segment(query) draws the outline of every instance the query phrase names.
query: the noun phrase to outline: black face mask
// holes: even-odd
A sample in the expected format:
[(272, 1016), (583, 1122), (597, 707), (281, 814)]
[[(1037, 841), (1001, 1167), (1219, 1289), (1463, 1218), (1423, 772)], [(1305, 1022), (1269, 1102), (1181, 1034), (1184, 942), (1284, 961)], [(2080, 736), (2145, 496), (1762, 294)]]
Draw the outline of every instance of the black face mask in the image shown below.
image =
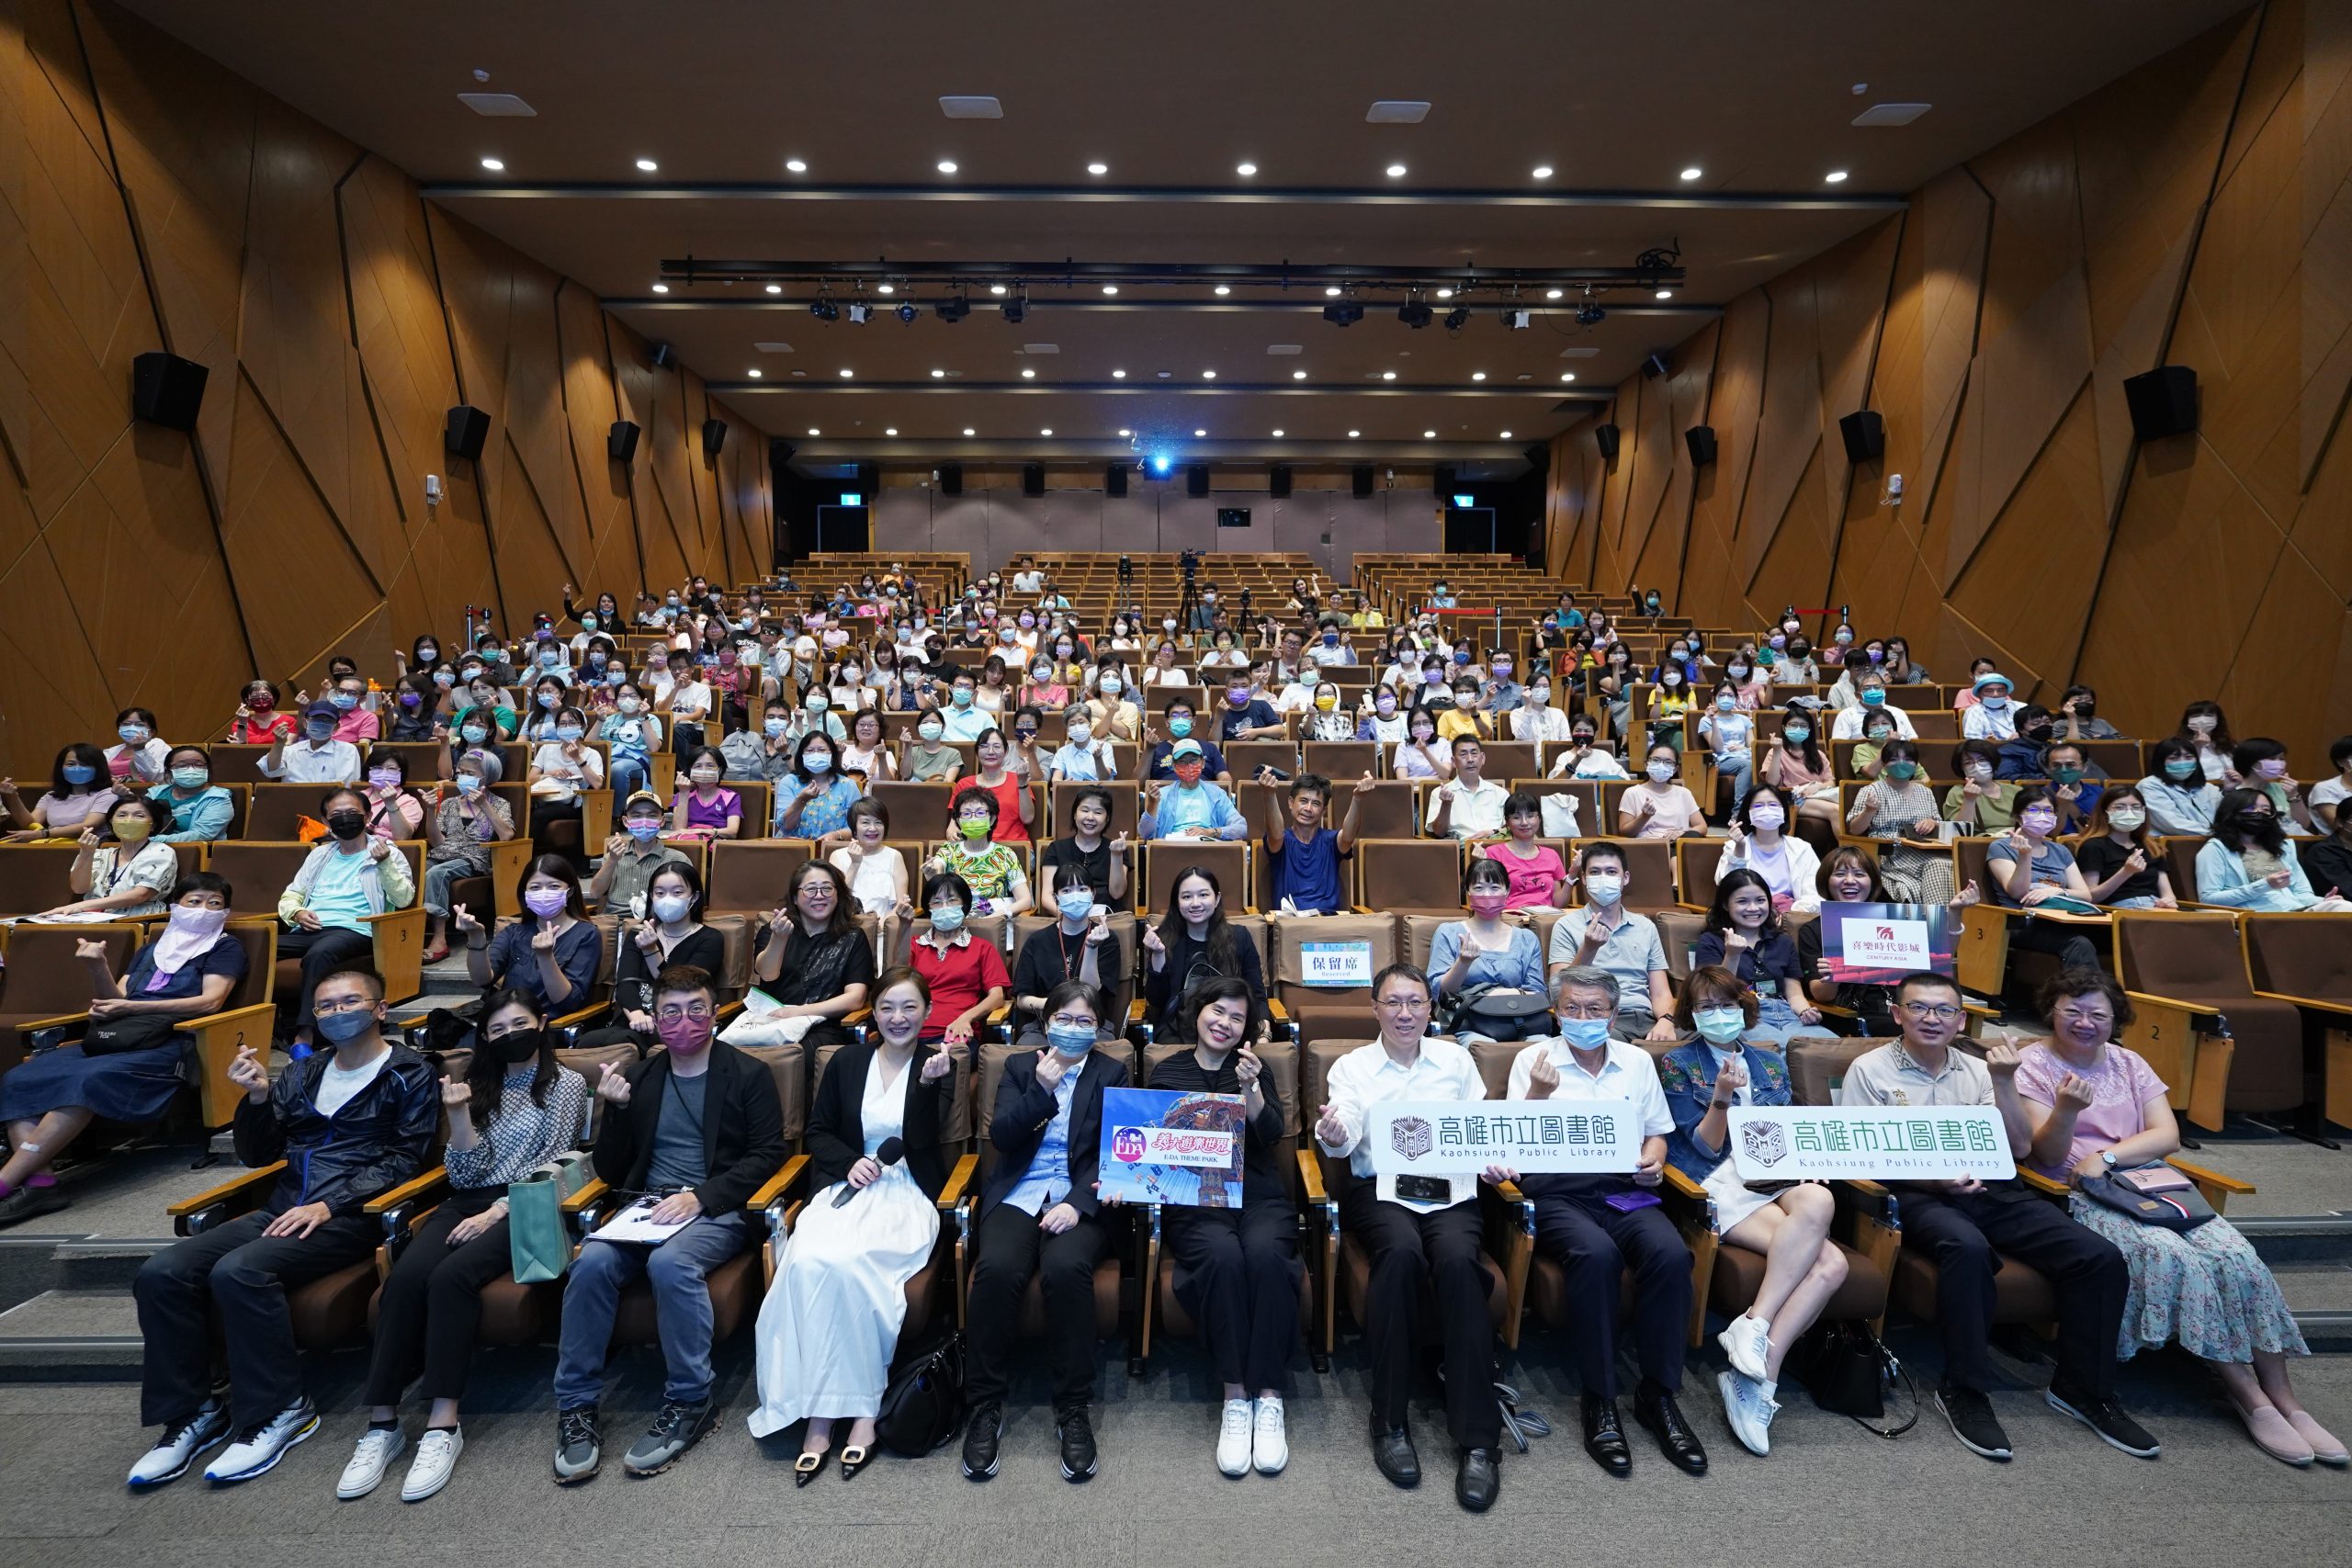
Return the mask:
[(338, 840), (348, 841), (358, 839), (366, 831), (366, 818), (362, 812), (347, 808), (329, 813), (324, 820), (329, 829)]
[(2047, 725), (2041, 725), (2029, 728), (2023, 732), (2029, 739), (2039, 742), (2046, 741), (2052, 737), (2052, 728)]
[(2247, 810), (2233, 814), (2230, 825), (2234, 832), (2251, 838), (2259, 838), (2276, 822), (2275, 817), (2269, 813)]
[(534, 1059), (539, 1055), (543, 1032), (536, 1029), (512, 1031), (489, 1043), (508, 1066), (519, 1066)]

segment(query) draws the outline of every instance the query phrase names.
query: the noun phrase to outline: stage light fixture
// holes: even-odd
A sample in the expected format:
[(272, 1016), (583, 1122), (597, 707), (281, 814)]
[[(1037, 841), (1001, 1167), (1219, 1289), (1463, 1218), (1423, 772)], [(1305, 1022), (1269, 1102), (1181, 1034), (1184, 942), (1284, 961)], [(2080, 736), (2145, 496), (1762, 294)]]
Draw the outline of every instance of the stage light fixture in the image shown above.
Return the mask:
[[(839, 306), (830, 298), (821, 296), (809, 303), (808, 310), (812, 317), (820, 321), (831, 321), (837, 320), (840, 313)], [(856, 319), (855, 314), (863, 307), (853, 307), (853, 320)]]
[(1019, 325), (1025, 320), (1027, 302), (1025, 295), (1017, 295), (1007, 299), (1001, 308), (1002, 320), (1008, 324)]
[(1459, 331), (1470, 321), (1471, 311), (1465, 307), (1458, 306), (1447, 313), (1443, 320), (1443, 326), (1450, 331)]
[(941, 321), (952, 324), (959, 322), (968, 315), (970, 308), (968, 299), (961, 296), (941, 300), (934, 305), (934, 313)]
[(1506, 308), (1499, 315), (1503, 324), (1508, 330), (1525, 330), (1530, 326), (1532, 313), (1524, 308)]
[(1604, 308), (1590, 299), (1587, 299), (1578, 305), (1574, 314), (1575, 321), (1581, 326), (1592, 326), (1600, 324), (1607, 319), (1607, 312)]
[(920, 312), (919, 306), (911, 300), (899, 304), (896, 310), (897, 318), (903, 323), (911, 324), (918, 319)]
[(863, 303), (853, 303), (848, 308), (848, 318), (852, 324), (861, 325), (868, 323), (871, 313), (871, 307)]
[(1397, 319), (1410, 329), (1419, 330), (1428, 327), (1433, 320), (1433, 311), (1430, 306), (1418, 299), (1414, 299), (1398, 307)]
[(1327, 305), (1323, 310), (1323, 318), (1335, 326), (1345, 327), (1351, 325), (1363, 318), (1364, 311), (1362, 303), (1354, 301), (1344, 301)]

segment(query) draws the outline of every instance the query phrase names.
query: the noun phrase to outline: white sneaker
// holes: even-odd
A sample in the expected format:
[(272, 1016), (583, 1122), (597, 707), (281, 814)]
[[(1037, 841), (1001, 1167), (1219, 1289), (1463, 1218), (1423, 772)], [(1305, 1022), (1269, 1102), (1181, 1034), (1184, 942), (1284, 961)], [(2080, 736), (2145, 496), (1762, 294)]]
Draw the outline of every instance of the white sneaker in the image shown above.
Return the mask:
[(1732, 1320), (1718, 1337), (1718, 1342), (1724, 1351), (1733, 1368), (1747, 1378), (1760, 1382), (1767, 1377), (1767, 1359), (1770, 1350), (1769, 1324), (1751, 1314), (1744, 1314)]
[(1781, 1406), (1765, 1394), (1759, 1383), (1733, 1370), (1719, 1373), (1716, 1381), (1724, 1402), (1727, 1422), (1738, 1442), (1758, 1457), (1770, 1455), (1769, 1427)]
[(459, 1430), (433, 1428), (424, 1432), (401, 1493), (401, 1501), (412, 1503), (426, 1500), (446, 1486), (463, 1447), (462, 1434)]
[(216, 1398), (206, 1401), (195, 1416), (170, 1431), (130, 1468), (126, 1483), (135, 1490), (162, 1486), (185, 1473), (198, 1454), (223, 1441), (229, 1436), (229, 1417), (223, 1404)]
[(205, 1470), (206, 1480), (219, 1484), (251, 1480), (273, 1469), (289, 1449), (316, 1432), (320, 1417), (307, 1394), (251, 1434), (229, 1445)]
[(1288, 1456), (1283, 1401), (1278, 1396), (1263, 1395), (1257, 1401), (1253, 1447), (1253, 1464), (1261, 1473), (1271, 1475), (1280, 1473), (1286, 1466)]
[(370, 1494), (380, 1483), (390, 1461), (405, 1446), (405, 1438), (398, 1427), (379, 1428), (371, 1427), (362, 1433), (338, 1483), (335, 1494), (340, 1500), (356, 1500)]
[(1216, 1453), (1216, 1462), (1221, 1472), (1229, 1477), (1241, 1477), (1250, 1470), (1252, 1452), (1252, 1407), (1250, 1400), (1227, 1399), (1224, 1404), (1221, 1429)]

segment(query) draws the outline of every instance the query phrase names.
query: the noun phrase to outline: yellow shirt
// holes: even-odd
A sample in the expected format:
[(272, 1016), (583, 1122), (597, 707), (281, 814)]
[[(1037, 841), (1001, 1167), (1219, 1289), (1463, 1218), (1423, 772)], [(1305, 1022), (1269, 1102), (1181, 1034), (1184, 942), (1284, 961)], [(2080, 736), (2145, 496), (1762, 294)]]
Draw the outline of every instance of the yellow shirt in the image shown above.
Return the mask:
[(1439, 738), (1451, 741), (1465, 736), (1474, 736), (1490, 739), (1494, 732), (1491, 716), (1482, 713), (1474, 715), (1458, 709), (1452, 709), (1438, 714), (1436, 722)]
[(1350, 625), (1355, 628), (1385, 628), (1387, 624), (1384, 614), (1375, 609), (1354, 611), (1350, 617)]

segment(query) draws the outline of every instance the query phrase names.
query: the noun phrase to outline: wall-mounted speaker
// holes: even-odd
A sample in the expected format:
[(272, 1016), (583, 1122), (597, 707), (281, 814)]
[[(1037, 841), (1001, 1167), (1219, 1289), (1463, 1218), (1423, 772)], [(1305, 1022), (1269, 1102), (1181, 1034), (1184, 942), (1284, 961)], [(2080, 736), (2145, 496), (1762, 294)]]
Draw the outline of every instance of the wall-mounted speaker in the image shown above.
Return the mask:
[(797, 447), (787, 439), (781, 437), (772, 437), (770, 445), (771, 463), (777, 465), (788, 465), (796, 455)]
[(1188, 495), (1194, 498), (1206, 497), (1210, 492), (1210, 469), (1206, 464), (1193, 464), (1186, 467), (1186, 483)]
[(184, 432), (195, 429), (209, 371), (205, 365), (164, 352), (148, 352), (134, 356), (133, 409), (138, 419)]
[(466, 460), (479, 460), (484, 449), (490, 419), (486, 412), (468, 405), (456, 405), (447, 411), (445, 431), (445, 452)]
[(1612, 423), (1603, 423), (1595, 427), (1593, 434), (1600, 457), (1606, 461), (1615, 461), (1620, 449), (1620, 428)]
[(2196, 431), (2198, 415), (2198, 389), (2195, 371), (2188, 366), (2164, 366), (2124, 380), (2123, 388), (2136, 438), (2144, 442)]
[(650, 347), (650, 361), (652, 367), (658, 369), (671, 368), (676, 362), (676, 354), (673, 345), (666, 342), (655, 342)]
[(1046, 493), (1045, 468), (1042, 463), (1031, 463), (1023, 466), (1022, 479), (1022, 488), (1024, 497), (1041, 497)]
[(1524, 448), (1523, 458), (1536, 474), (1548, 473), (1551, 460), (1551, 448), (1548, 443), (1534, 443)]
[(1645, 358), (1642, 366), (1642, 372), (1645, 378), (1657, 378), (1668, 374), (1669, 365), (1663, 353), (1654, 352)]
[(865, 504), (870, 508), (876, 504), (879, 487), (879, 466), (872, 463), (864, 463), (856, 466), (854, 472), (857, 492), (864, 497)]
[(632, 463), (641, 432), (639, 424), (632, 421), (620, 420), (613, 422), (608, 434), (608, 457), (625, 465)]
[(1357, 465), (1351, 470), (1351, 494), (1357, 498), (1367, 498), (1374, 494), (1375, 478), (1375, 468), (1370, 465)]
[(722, 447), (729, 428), (725, 422), (717, 418), (708, 418), (700, 426), (703, 455), (707, 461), (716, 458)]
[(1849, 461), (1857, 465), (1883, 457), (1885, 440), (1883, 416), (1875, 411), (1862, 410), (1842, 417), (1839, 422), (1840, 434)]
[(1125, 463), (1114, 463), (1105, 468), (1105, 492), (1108, 497), (1120, 498), (1127, 495), (1130, 468)]
[(1443, 501), (1450, 504), (1451, 499), (1456, 489), (1457, 470), (1453, 465), (1437, 465), (1432, 471), (1433, 491)]
[(1686, 443), (1691, 461), (1696, 466), (1704, 466), (1715, 463), (1717, 457), (1717, 442), (1715, 434), (1711, 426), (1702, 424), (1690, 427), (1685, 433)]
[(1281, 500), (1289, 498), (1292, 493), (1293, 484), (1292, 468), (1287, 465), (1277, 464), (1271, 466), (1269, 475), (1269, 492), (1272, 499)]
[(956, 463), (941, 464), (937, 471), (941, 493), (945, 496), (953, 497), (961, 495), (964, 488), (964, 474), (962, 465)]

